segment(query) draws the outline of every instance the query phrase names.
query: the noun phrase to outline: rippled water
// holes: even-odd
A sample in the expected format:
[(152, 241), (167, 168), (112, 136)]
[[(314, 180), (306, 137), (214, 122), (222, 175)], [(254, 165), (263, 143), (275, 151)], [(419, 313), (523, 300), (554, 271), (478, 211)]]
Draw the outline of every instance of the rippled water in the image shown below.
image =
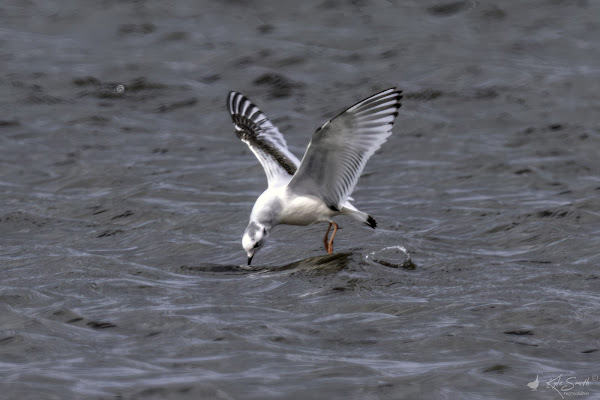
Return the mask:
[[(12, 2), (1, 5), (0, 136), (0, 395), (10, 399), (264, 399), (268, 398), (435, 399), (599, 398), (600, 238), (600, 99), (599, 4), (591, 1), (565, 2), (554, 0), (493, 5), (482, 2), (419, 3), (310, 1), (281, 9), (268, 2), (82, 2), (78, 1)], [(405, 90), (405, 100), (391, 139), (370, 161), (353, 196), (358, 207), (378, 219), (376, 231), (341, 218), (333, 255), (324, 255), (322, 239), (326, 226), (277, 227), (251, 268), (245, 268), (241, 239), (251, 207), (267, 183), (255, 158), (235, 136), (224, 103), (228, 89), (241, 90), (262, 107), (286, 135), (292, 150), (300, 157), (314, 129), (347, 106), (393, 84)], [(567, 379), (583, 383), (573, 390), (563, 385)], [(562, 374), (563, 386), (547, 384)], [(540, 380), (535, 393), (526, 384)]]

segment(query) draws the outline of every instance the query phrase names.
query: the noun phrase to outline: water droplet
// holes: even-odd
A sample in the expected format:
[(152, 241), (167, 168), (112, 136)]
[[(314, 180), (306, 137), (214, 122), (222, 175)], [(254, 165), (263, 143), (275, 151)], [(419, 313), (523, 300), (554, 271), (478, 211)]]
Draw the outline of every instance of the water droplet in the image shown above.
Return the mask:
[(369, 262), (392, 268), (401, 268), (409, 270), (413, 270), (417, 268), (413, 262), (407, 249), (401, 245), (397, 245), (384, 248), (383, 249), (370, 252), (365, 258)]

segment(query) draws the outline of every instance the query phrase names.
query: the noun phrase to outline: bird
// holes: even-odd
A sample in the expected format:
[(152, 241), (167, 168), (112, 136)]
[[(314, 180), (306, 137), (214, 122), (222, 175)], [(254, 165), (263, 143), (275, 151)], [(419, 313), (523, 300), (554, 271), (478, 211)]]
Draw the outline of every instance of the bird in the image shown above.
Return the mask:
[(539, 375), (536, 375), (536, 379), (534, 381), (527, 383), (527, 386), (533, 391), (537, 391), (537, 389), (539, 385)]
[(247, 255), (247, 263), (249, 267), (256, 252), (263, 247), (274, 227), (280, 224), (305, 226), (318, 223), (329, 223), (323, 242), (327, 254), (333, 254), (333, 241), (339, 225), (331, 219), (341, 214), (364, 223), (374, 229), (377, 225), (375, 219), (365, 212), (359, 210), (350, 202), (355, 200), (350, 196), (369, 158), (377, 151), (390, 135), (401, 104), (402, 92), (393, 87), (375, 94), (351, 106), (321, 126), (314, 132), (301, 161), (290, 151), (282, 134), (257, 106), (241, 93), (232, 91), (227, 95), (227, 105), (237, 136), (253, 152), (264, 169), (267, 179), (267, 188), (257, 199), (252, 209), (248, 223), (242, 238), (242, 245)]

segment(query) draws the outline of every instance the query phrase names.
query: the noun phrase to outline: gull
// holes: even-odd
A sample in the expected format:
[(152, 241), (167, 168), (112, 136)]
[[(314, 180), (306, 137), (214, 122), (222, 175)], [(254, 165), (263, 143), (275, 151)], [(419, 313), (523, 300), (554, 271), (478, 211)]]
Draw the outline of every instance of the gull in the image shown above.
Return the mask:
[[(255, 254), (264, 244), (273, 228), (280, 224), (304, 226), (324, 222), (330, 223), (323, 241), (327, 254), (333, 254), (333, 240), (339, 226), (331, 219), (341, 214), (364, 223), (372, 228), (377, 226), (375, 219), (368, 214), (359, 210), (351, 204), (351, 195), (368, 159), (378, 150), (391, 134), (392, 127), (400, 106), (401, 91), (390, 88), (358, 102), (327, 122), (315, 131), (301, 161), (289, 151), (284, 137), (259, 108), (241, 93), (231, 91), (227, 98), (227, 105), (237, 135), (253, 152), (264, 169), (269, 186), (258, 198), (253, 207), (248, 224), (242, 239), (242, 245), (247, 254), (249, 266)], [(328, 237), (333, 226), (333, 233)]]

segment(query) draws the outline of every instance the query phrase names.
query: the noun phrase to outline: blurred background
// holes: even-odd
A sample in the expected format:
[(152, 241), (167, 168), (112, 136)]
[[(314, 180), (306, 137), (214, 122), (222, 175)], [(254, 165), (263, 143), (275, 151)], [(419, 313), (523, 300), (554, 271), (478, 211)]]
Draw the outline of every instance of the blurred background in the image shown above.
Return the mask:
[[(287, 2), (239, 0), (219, 1), (6, 1), (0, 5), (0, 296), (0, 385), (7, 398), (93, 399), (212, 398), (500, 399), (561, 397), (544, 382), (561, 375), (591, 382), (577, 398), (600, 397), (599, 337), (600, 160), (600, 2), (540, 0), (526, 2), (326, 0)], [(370, 94), (394, 86), (404, 90), (404, 101), (391, 138), (370, 160), (353, 195), (356, 206), (377, 218), (377, 231), (341, 218), (333, 257), (323, 256), (322, 239), (326, 226), (278, 227), (248, 272), (237, 267), (246, 261), (240, 240), (254, 201), (267, 186), (263, 171), (251, 152), (236, 137), (224, 103), (229, 89), (247, 94), (284, 133), (291, 150), (300, 158), (316, 127)], [(541, 383), (536, 393), (526, 386), (538, 375)], [(405, 247), (415, 265), (405, 264)]]

